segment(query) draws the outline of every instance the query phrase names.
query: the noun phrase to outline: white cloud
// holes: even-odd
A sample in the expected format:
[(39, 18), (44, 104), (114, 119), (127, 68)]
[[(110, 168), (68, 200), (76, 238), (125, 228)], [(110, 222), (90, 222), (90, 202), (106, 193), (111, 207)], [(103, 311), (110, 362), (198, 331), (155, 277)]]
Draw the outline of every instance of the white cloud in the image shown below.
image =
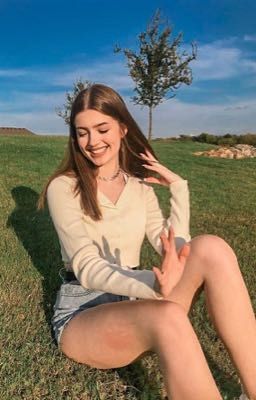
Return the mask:
[(51, 110), (55, 110), (56, 107), (60, 106), (64, 103), (65, 99), (65, 95), (64, 91), (62, 92), (39, 92), (35, 93), (14, 91), (9, 99), (3, 101), (3, 98), (0, 102), (0, 106), (2, 111), (11, 112), (15, 110), (17, 112), (27, 110), (31, 112), (34, 110), (39, 112), (43, 110), (46, 111)]
[(131, 90), (133, 87), (133, 82), (129, 75), (127, 67), (115, 58), (112, 57), (107, 60), (99, 60), (98, 62), (77, 66), (77, 64), (61, 65), (44, 68), (32, 67), (29, 69), (0, 69), (0, 78), (23, 77), (22, 82), (23, 88), (27, 81), (30, 90), (42, 91), (39, 89), (46, 86), (63, 88), (63, 90), (67, 91), (71, 90), (74, 82), (80, 78), (94, 82), (99, 82), (107, 84), (114, 87), (117, 90)]
[(224, 79), (236, 75), (237, 71), (237, 66), (241, 56), (241, 51), (235, 48), (223, 47), (218, 43), (212, 43), (199, 46), (198, 51), (198, 56), (197, 61), (193, 64), (193, 69), (195, 80), (211, 80)]
[[(129, 75), (129, 71), (124, 62), (116, 60), (116, 56), (112, 55), (111, 57), (104, 58), (96, 62), (85, 64), (58, 65), (51, 68), (40, 68), (0, 70), (0, 77), (17, 77), (21, 76), (25, 77), (23, 83), (27, 77), (30, 86), (32, 85), (40, 87), (43, 85), (48, 85), (62, 88), (68, 91), (72, 88), (74, 82), (80, 78), (91, 81), (105, 83), (113, 87), (117, 90), (132, 90), (134, 86), (132, 80)], [(238, 46), (239, 41), (235, 36), (227, 39), (215, 41), (210, 43), (198, 44), (198, 54), (197, 59), (191, 63), (194, 78), (194, 82), (205, 81), (222, 80), (249, 73), (255, 73), (256, 69), (256, 62), (243, 52)], [(189, 46), (185, 46), (186, 51), (190, 53)]]
[(248, 71), (252, 72), (256, 72), (256, 61), (249, 60), (247, 59), (243, 59), (245, 60), (241, 60), (241, 66), (248, 70)]
[(16, 113), (0, 113), (1, 126), (12, 127), (19, 127), (26, 128), (37, 134), (54, 134), (52, 135), (61, 134), (67, 134), (68, 128), (64, 123), (62, 119), (53, 112), (44, 112), (36, 111), (38, 112)]
[(124, 89), (131, 89), (133, 85), (132, 81), (128, 74), (128, 71), (122, 63), (111, 60), (107, 61), (101, 61), (97, 63), (90, 65), (90, 67), (86, 66), (80, 66), (79, 68), (70, 66), (67, 71), (59, 72), (55, 74), (51, 77), (53, 84), (57, 86), (72, 87), (75, 81), (80, 78), (91, 81), (105, 83), (113, 87), (117, 90)]
[[(242, 74), (245, 70), (254, 72), (254, 68), (253, 61), (244, 56), (242, 50), (236, 46), (237, 38), (233, 37), (226, 39), (204, 44), (198, 46), (198, 55), (197, 60), (192, 62), (193, 75), (197, 81), (226, 79), (232, 77)], [(133, 82), (128, 74), (128, 70), (124, 62), (116, 61), (115, 56), (86, 65), (71, 65), (58, 68), (47, 73), (42, 72), (39, 78), (58, 86), (71, 88), (74, 82), (79, 78), (87, 79), (91, 81), (106, 83), (118, 90), (131, 90), (133, 87)], [(186, 50), (189, 52), (189, 47), (185, 46)]]
[[(172, 99), (163, 103), (153, 111), (153, 137), (165, 137), (174, 136), (180, 134), (198, 134), (202, 132), (207, 132), (217, 134), (255, 132), (256, 130), (255, 118), (256, 108), (256, 99), (245, 101), (233, 101), (226, 105), (199, 105), (181, 102), (176, 99)], [(0, 113), (1, 126), (8, 126), (25, 127), (39, 134), (68, 134), (68, 128), (64, 123), (62, 119), (57, 116), (54, 111), (50, 112), (35, 111), (30, 113)], [(129, 102), (129, 98), (124, 98), (131, 113), (146, 135), (148, 126), (148, 109), (137, 106)]]
[(244, 35), (244, 41), (251, 42), (256, 42), (256, 35)]
[(24, 76), (28, 74), (28, 71), (24, 69), (0, 69), (0, 77), (3, 78), (8, 78), (12, 77), (12, 78)]
[[(65, 90), (70, 91), (75, 80), (81, 78), (103, 83), (111, 86), (122, 94), (132, 92), (133, 83), (124, 64), (111, 57), (91, 64), (78, 66), (74, 65), (57, 66), (53, 68), (41, 69), (32, 68), (28, 70), (24, 69), (0, 70), (0, 75), (5, 73), (4, 77), (13, 76), (24, 76), (22, 90), (18, 92), (18, 85), (7, 97), (2, 90), (0, 101), (1, 112), (0, 116), (1, 126), (9, 126), (26, 127), (37, 133), (62, 134), (67, 133), (67, 128), (61, 118), (56, 115), (54, 107), (61, 106), (65, 101)], [(155, 109), (153, 117), (154, 136), (169, 136), (184, 133), (198, 133), (205, 131), (216, 133), (232, 132), (237, 133), (256, 130), (255, 124), (256, 100), (240, 101), (234, 98), (228, 98), (226, 93), (226, 104), (195, 104), (178, 101), (176, 98), (165, 102)], [(256, 62), (245, 55), (241, 49), (237, 47), (237, 38), (198, 45), (198, 60), (192, 63), (194, 82), (224, 80), (238, 75), (238, 82), (242, 82), (242, 78), (256, 72)], [(127, 96), (127, 105), (145, 133), (148, 125), (148, 110), (132, 104)], [(193, 98), (197, 100), (200, 84), (188, 88), (193, 94)], [(28, 76), (29, 90), (34, 92), (25, 92), (26, 76)], [(41, 88), (47, 86), (48, 92)], [(207, 83), (202, 87), (207, 90)]]
[[(202, 132), (209, 132), (217, 134), (234, 133), (256, 132), (255, 116), (256, 110), (256, 100), (238, 101), (228, 104), (226, 107), (222, 105), (207, 105), (187, 103), (181, 102), (176, 99), (172, 99), (160, 105), (153, 113), (153, 127), (154, 137), (165, 137), (174, 136), (180, 134), (198, 134)], [(139, 107), (129, 104), (129, 109), (145, 132), (147, 132), (148, 120), (148, 112), (146, 108), (141, 111)]]
[(256, 72), (256, 62), (248, 58), (239, 47), (235, 47), (235, 37), (230, 40), (221, 40), (206, 44), (198, 45), (198, 55), (197, 60), (192, 64), (193, 73), (195, 81), (216, 80), (222, 80), (231, 78), (247, 73), (252, 73)]

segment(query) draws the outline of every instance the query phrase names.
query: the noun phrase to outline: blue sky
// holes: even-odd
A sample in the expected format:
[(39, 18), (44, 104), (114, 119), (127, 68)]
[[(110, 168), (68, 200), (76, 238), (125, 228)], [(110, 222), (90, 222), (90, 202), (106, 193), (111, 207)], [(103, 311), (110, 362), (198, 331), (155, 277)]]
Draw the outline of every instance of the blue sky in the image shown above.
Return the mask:
[(191, 41), (196, 41), (198, 48), (198, 58), (191, 65), (194, 79), (192, 85), (182, 87), (178, 90), (175, 98), (164, 102), (154, 110), (153, 121), (153, 131), (155, 138), (182, 134), (198, 134), (205, 131), (218, 134), (256, 132), (256, 0), (87, 0), (0, 0), (0, 33), (1, 41), (0, 64), (0, 126), (10, 126), (25, 127), (39, 134), (65, 134), (69, 131), (61, 118), (56, 115), (55, 108), (62, 105), (65, 99), (65, 92), (71, 90), (73, 82), (79, 78), (103, 83), (113, 87), (123, 96), (131, 112), (146, 134), (148, 123), (148, 109), (133, 105), (130, 100), (134, 85), (128, 74), (124, 56), (113, 54), (114, 44), (119, 43), (121, 47), (137, 49), (137, 36), (145, 27), (157, 8), (161, 9), (163, 15), (169, 19), (175, 37), (181, 30), (184, 35), (183, 49), (189, 50)]

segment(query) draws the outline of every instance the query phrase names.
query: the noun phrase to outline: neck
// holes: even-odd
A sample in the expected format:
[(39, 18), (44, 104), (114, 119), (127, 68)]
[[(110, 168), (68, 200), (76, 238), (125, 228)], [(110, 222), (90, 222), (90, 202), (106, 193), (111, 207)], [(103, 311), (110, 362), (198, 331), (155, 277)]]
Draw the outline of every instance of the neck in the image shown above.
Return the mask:
[(106, 177), (110, 177), (114, 175), (118, 171), (119, 167), (119, 163), (117, 160), (116, 162), (106, 165), (104, 165), (98, 168), (98, 175), (101, 176)]

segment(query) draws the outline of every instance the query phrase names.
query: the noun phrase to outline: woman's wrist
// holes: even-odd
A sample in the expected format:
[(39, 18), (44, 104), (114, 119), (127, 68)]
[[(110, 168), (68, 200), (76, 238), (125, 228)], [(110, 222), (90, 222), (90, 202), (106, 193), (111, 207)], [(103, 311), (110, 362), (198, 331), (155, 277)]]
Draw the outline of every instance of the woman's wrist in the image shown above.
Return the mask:
[(182, 178), (175, 180), (170, 183), (169, 185), (173, 185), (176, 186), (174, 185), (180, 186), (187, 185), (187, 180)]
[(177, 179), (172, 179), (172, 180), (169, 184), (171, 185), (175, 183), (184, 181), (184, 179), (178, 176)]

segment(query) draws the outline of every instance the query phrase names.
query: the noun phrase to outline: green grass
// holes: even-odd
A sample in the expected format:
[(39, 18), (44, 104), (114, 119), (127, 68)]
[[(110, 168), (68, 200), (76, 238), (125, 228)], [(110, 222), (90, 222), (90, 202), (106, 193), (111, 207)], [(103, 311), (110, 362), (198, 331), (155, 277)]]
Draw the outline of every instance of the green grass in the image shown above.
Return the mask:
[[(149, 356), (125, 368), (104, 371), (95, 369), (70, 361), (60, 353), (53, 342), (50, 329), (50, 320), (56, 291), (59, 285), (58, 270), (61, 265), (58, 241), (47, 211), (39, 214), (36, 210), (36, 202), (40, 191), (45, 181), (63, 157), (67, 139), (62, 137), (2, 137), (0, 139), (0, 191), (1, 195), (0, 210), (0, 347), (1, 351), (0, 374), (0, 398), (4, 400), (24, 399), (29, 400), (44, 399), (89, 400), (160, 400), (163, 396), (163, 383), (156, 357)], [(211, 146), (195, 143), (156, 143), (152, 144), (162, 162), (175, 172), (188, 179), (191, 193), (191, 231), (193, 236), (207, 232), (221, 236), (235, 249), (255, 310), (256, 308), (256, 276), (254, 271), (256, 248), (256, 159), (240, 160), (227, 160), (196, 157), (191, 153)], [(191, 315), (191, 319), (200, 339), (211, 369), (225, 399), (231, 400), (239, 394), (238, 378), (224, 348), (208, 319), (201, 296)], [(146, 241), (143, 248), (141, 264), (150, 266), (159, 260)], [(167, 216), (168, 192), (165, 188), (156, 188), (160, 203)]]

